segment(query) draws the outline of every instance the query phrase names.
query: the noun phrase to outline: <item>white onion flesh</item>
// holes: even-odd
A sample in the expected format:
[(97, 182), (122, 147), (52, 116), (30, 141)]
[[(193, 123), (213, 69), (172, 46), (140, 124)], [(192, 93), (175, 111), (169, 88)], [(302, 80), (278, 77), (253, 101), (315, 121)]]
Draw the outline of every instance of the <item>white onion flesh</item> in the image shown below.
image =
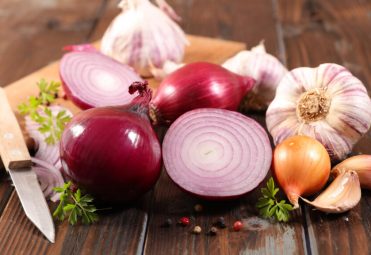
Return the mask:
[(171, 125), (164, 139), (163, 146), (163, 158), (166, 169), (171, 179), (184, 190), (207, 199), (222, 199), (238, 197), (254, 189), (264, 179), (271, 165), (272, 151), (268, 136), (262, 127), (254, 120), (239, 113), (221, 109), (197, 109), (184, 114)]

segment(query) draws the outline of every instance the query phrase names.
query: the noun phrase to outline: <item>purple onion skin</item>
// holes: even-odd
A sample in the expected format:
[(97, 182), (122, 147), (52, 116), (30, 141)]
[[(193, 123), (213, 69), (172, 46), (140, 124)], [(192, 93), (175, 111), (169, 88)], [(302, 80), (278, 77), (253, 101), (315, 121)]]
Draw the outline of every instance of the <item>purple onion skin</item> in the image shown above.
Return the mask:
[(160, 143), (148, 120), (139, 114), (123, 108), (112, 107), (90, 109), (75, 116), (65, 129), (61, 141), (61, 159), (65, 173), (80, 187), (84, 188), (87, 192), (99, 200), (113, 204), (133, 202), (154, 186), (160, 175), (162, 163)]
[(156, 94), (151, 103), (156, 115), (156, 120), (160, 123), (170, 123), (184, 113), (191, 110), (199, 108), (218, 108), (236, 111), (245, 95), (252, 89), (255, 83), (254, 79), (235, 74), (220, 66), (215, 64), (204, 62), (197, 62), (186, 65), (172, 73), (161, 82)]

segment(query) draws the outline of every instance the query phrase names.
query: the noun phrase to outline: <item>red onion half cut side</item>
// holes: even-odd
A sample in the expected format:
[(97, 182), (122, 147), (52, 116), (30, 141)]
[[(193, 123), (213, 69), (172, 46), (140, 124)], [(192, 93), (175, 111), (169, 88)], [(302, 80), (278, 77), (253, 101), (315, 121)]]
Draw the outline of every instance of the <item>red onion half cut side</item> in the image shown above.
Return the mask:
[(64, 55), (61, 61), (60, 68), (60, 75), (64, 89), (68, 98), (72, 100), (76, 105), (83, 109), (87, 109), (95, 107), (112, 106), (125, 105), (131, 102), (136, 96), (128, 94), (128, 89), (131, 84), (136, 81), (143, 81), (137, 73), (130, 67), (120, 63), (98, 52), (87, 49), (86, 51), (76, 51), (70, 52)]
[(166, 170), (172, 180), (184, 190), (205, 199), (218, 200), (237, 198), (257, 187), (264, 178), (270, 168), (272, 157), (272, 151), (267, 133), (256, 121), (239, 113), (222, 109), (203, 108), (187, 112), (180, 117), (171, 125), (164, 138), (163, 147), (163, 159)]

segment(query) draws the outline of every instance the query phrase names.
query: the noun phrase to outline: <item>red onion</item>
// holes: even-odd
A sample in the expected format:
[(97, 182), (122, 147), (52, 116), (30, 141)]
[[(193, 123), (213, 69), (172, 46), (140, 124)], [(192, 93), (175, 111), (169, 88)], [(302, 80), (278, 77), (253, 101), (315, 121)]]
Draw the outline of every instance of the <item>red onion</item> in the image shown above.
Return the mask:
[(234, 198), (238, 197), (254, 189), (265, 177), (270, 167), (272, 158), (272, 151), (268, 136), (262, 127), (254, 120), (239, 113), (222, 109), (206, 109), (194, 110), (186, 113), (177, 119), (170, 127), (165, 136), (163, 144), (163, 158), (165, 167), (171, 179), (179, 186), (186, 191), (206, 199), (216, 200)]
[(240, 103), (247, 92), (251, 90), (255, 82), (252, 78), (235, 74), (218, 65), (204, 62), (199, 62), (188, 64), (172, 73), (161, 83), (155, 96), (152, 101), (152, 106), (153, 112), (152, 116), (155, 122), (171, 122), (185, 112), (198, 108), (219, 108), (231, 110), (237, 110)]
[(63, 168), (65, 172), (74, 182), (96, 198), (105, 202), (116, 203), (133, 201), (153, 187), (159, 177), (161, 168), (161, 151), (160, 144), (148, 118), (148, 104), (151, 98), (151, 92), (147, 87), (147, 83), (136, 82), (129, 87), (130, 94), (139, 91), (140, 95), (134, 99), (131, 104), (120, 107), (109, 107), (95, 108), (84, 111), (75, 116), (67, 126), (62, 136), (60, 149)]
[(72, 51), (64, 55), (61, 61), (60, 68), (60, 75), (64, 89), (68, 98), (72, 100), (76, 105), (83, 109), (86, 109), (94, 107), (107, 106), (124, 105), (130, 103), (134, 96), (127, 93), (129, 85), (135, 81), (142, 81), (139, 75), (130, 67), (120, 63), (100, 53), (89, 46), (85, 45), (79, 45), (75, 46), (65, 46)]

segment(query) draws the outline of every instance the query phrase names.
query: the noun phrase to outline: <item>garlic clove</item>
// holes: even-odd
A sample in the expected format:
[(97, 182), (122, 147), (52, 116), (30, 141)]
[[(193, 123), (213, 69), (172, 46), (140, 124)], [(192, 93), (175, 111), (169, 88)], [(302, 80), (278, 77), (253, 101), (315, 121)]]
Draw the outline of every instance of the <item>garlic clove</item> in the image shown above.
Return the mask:
[(337, 176), (337, 178), (312, 202), (302, 197), (302, 199), (316, 208), (321, 211), (331, 213), (341, 213), (347, 211), (356, 206), (359, 202), (361, 198), (361, 191), (359, 179), (357, 173), (354, 171), (347, 171)]
[(358, 174), (359, 180), (362, 188), (369, 189), (371, 189), (371, 155), (359, 155), (348, 158), (337, 165), (331, 170), (331, 174), (336, 177), (337, 176), (347, 171), (353, 170), (354, 171)]

